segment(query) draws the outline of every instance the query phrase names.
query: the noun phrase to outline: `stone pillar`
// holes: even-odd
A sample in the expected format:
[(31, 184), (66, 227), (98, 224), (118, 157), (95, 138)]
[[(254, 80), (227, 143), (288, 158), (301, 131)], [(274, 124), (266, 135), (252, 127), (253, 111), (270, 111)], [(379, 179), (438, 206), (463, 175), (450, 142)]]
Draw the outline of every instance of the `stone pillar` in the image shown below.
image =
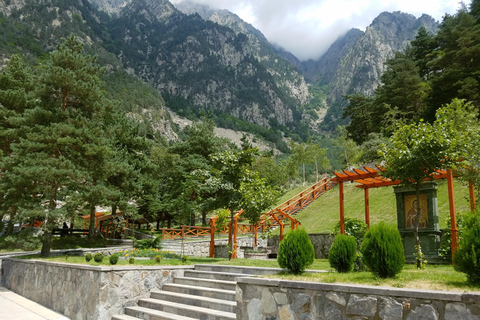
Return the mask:
[[(440, 240), (441, 232), (439, 229), (438, 206), (437, 201), (437, 182), (424, 182), (421, 187), (420, 194), (420, 201), (422, 213), (419, 224), (419, 234), (422, 250), (428, 263), (444, 263), (445, 261), (437, 254), (440, 247)], [(415, 262), (415, 258), (413, 254), (415, 251), (413, 233), (413, 218), (416, 214), (416, 194), (414, 189), (403, 186), (395, 186), (394, 191), (396, 196), (397, 210), (397, 223), (398, 229), (402, 237), (405, 251), (406, 262), (411, 263)]]

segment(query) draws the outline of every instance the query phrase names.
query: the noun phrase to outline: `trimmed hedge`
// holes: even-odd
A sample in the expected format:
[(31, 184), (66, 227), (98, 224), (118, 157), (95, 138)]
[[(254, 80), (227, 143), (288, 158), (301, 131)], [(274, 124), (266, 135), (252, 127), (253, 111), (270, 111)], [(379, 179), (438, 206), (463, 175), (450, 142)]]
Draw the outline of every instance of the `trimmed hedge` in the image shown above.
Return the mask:
[(459, 247), (456, 251), (453, 258), (454, 266), (455, 270), (465, 273), (469, 282), (478, 285), (480, 284), (480, 213), (477, 212), (473, 214), (466, 214), (463, 216), (465, 220), (463, 227), (462, 236), (459, 242)]
[(331, 267), (335, 269), (337, 272), (344, 273), (351, 272), (354, 268), (355, 262), (357, 255), (356, 249), (357, 247), (356, 239), (352, 236), (340, 234), (336, 235), (333, 243), (329, 251), (328, 259)]
[(315, 256), (314, 248), (310, 240), (306, 231), (302, 228), (298, 228), (298, 229), (290, 231), (280, 243), (278, 251), (278, 262), (281, 268), (285, 268), (290, 272), (294, 274), (300, 274), (309, 266), (313, 263)]
[(404, 250), (402, 240), (399, 231), (395, 225), (389, 225), (381, 221), (379, 224), (372, 226), (366, 234), (361, 247), (361, 252), (363, 256), (363, 260), (372, 272), (382, 278), (393, 277), (403, 269), (405, 262)]

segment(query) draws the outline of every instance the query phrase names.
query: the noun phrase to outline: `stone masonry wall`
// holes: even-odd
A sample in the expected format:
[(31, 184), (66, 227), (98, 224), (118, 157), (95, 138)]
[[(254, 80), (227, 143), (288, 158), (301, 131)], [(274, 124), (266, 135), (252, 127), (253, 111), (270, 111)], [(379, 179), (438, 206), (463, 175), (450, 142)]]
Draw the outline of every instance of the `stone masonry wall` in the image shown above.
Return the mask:
[[(184, 241), (184, 254), (186, 255), (200, 257), (209, 257), (210, 240), (205, 240), (201, 241)], [(243, 258), (244, 256), (243, 250), (241, 250), (241, 247), (253, 247), (254, 240), (253, 237), (242, 237), (237, 239), (237, 258)], [(228, 244), (228, 239), (215, 239), (215, 246), (224, 246)], [(263, 247), (267, 245), (267, 240), (259, 238), (257, 240), (257, 247)], [(227, 253), (225, 257), (228, 257), (228, 250), (225, 252)]]
[(270, 279), (248, 278), (240, 278), (237, 284), (237, 320), (287, 320), (320, 319), (337, 320), (350, 319), (354, 320), (367, 319), (375, 320), (379, 319), (390, 320), (418, 320), (422, 319), (435, 320), (480, 320), (480, 293), (431, 291), (364, 286), (289, 281)]
[[(329, 233), (317, 233), (315, 234), (310, 234), (308, 235), (314, 247), (315, 253), (315, 259), (328, 259), (328, 253), (332, 244), (333, 244), (334, 236)], [(269, 246), (273, 246), (278, 248), (279, 242), (279, 236), (274, 236), (273, 238), (269, 239), (268, 244)]]
[(194, 268), (190, 266), (133, 266), (99, 267), (65, 263), (58, 263), (34, 260), (24, 260), (12, 258), (4, 258), (2, 262), (2, 285), (7, 288), (29, 299), (63, 314), (73, 320), (110, 320), (113, 315), (122, 314), (125, 307), (135, 305), (139, 298), (149, 297), (151, 290), (160, 290), (165, 283), (171, 282), (173, 277), (183, 276), (184, 270)]

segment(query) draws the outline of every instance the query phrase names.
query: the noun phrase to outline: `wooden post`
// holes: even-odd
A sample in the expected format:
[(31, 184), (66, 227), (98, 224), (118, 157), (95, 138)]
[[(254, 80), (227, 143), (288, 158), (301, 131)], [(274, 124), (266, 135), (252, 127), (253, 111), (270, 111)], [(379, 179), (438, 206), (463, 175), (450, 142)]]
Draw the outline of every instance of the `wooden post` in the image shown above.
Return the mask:
[(256, 224), (254, 225), (252, 225), (254, 229), (254, 247), (257, 247), (257, 233), (258, 225)]
[(458, 232), (456, 220), (455, 204), (454, 200), (453, 177), (452, 170), (448, 168), (447, 173), (448, 194), (449, 198), (449, 206), (451, 222), (451, 249), (452, 259), (455, 252), (458, 247), (457, 239), (457, 232)]
[(214, 219), (210, 219), (210, 230), (211, 236), (209, 256), (210, 258), (214, 258), (215, 240), (214, 235), (215, 237), (215, 221)]
[(364, 189), (365, 205), (365, 223), (366, 223), (368, 228), (370, 228), (369, 217), (369, 189), (367, 188)]
[(474, 212), (476, 207), (476, 203), (475, 197), (474, 186), (472, 182), (473, 181), (470, 181), (469, 186), (470, 204), (471, 213), (472, 212)]
[(283, 239), (283, 227), (284, 229), (283, 223), (284, 222), (280, 221), (280, 243)]
[(340, 230), (341, 234), (345, 234), (344, 217), (344, 188), (343, 181), (340, 181), (339, 184), (340, 195), (339, 199), (340, 203)]
[(238, 219), (236, 216), (234, 220), (233, 238), (233, 248), (232, 259), (236, 259), (237, 257), (237, 235), (238, 223)]

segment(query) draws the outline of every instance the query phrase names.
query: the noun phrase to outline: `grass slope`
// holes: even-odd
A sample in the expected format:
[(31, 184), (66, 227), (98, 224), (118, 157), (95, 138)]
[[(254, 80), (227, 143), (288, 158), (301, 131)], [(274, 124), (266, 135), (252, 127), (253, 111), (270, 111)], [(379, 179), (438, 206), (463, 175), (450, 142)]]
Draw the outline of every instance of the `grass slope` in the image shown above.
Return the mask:
[[(339, 187), (336, 186), (316, 200), (303, 210), (297, 214), (296, 218), (300, 221), (308, 233), (318, 233), (331, 232), (339, 220)], [(375, 224), (381, 221), (385, 221), (389, 223), (397, 223), (396, 208), (396, 199), (393, 191), (393, 187), (384, 187), (380, 188), (373, 188), (369, 190), (370, 208), (370, 225)], [(356, 187), (356, 183), (348, 183), (344, 185), (345, 198), (344, 199), (345, 217), (356, 218), (363, 220), (365, 219), (364, 199), (364, 190)], [(470, 211), (468, 186), (457, 178), (454, 183), (455, 206), (456, 212), (465, 212)], [(445, 220), (449, 213), (449, 209), (447, 185), (447, 181), (439, 181), (437, 196), (438, 208), (440, 224), (440, 228), (446, 228), (446, 224)], [(287, 194), (294, 196), (301, 192), (304, 188), (295, 189)], [(287, 200), (285, 196), (278, 202), (280, 203)], [(285, 232), (289, 232), (286, 227)]]

